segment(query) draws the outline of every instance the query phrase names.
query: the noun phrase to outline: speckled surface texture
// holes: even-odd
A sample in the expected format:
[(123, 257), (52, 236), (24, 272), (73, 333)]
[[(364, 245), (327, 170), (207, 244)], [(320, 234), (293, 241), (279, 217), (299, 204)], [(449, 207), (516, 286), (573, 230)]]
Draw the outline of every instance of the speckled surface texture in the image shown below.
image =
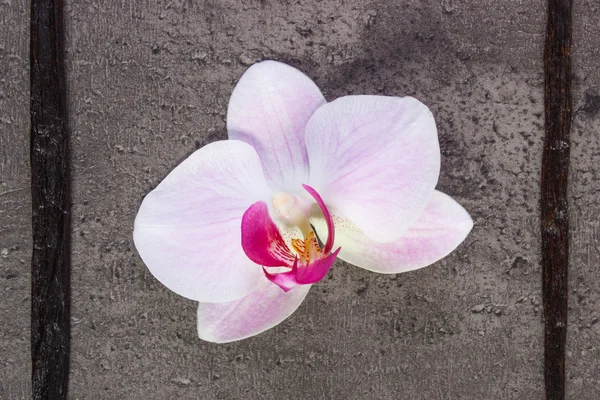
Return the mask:
[[(448, 400), (543, 399), (541, 284), (539, 217), (539, 174), (543, 133), (543, 80), (541, 59), (545, 25), (545, 4), (541, 1), (450, 0), (432, 1), (248, 1), (156, 1), (116, 2), (92, 0), (66, 3), (68, 73), (73, 155), (73, 278), (71, 399), (383, 399)], [(133, 248), (132, 223), (142, 198), (180, 161), (207, 142), (225, 138), (226, 107), (234, 84), (249, 64), (262, 59), (277, 59), (297, 67), (314, 79), (329, 100), (348, 94), (412, 95), (429, 105), (437, 120), (442, 151), (442, 171), (438, 187), (458, 200), (475, 218), (474, 231), (455, 253), (429, 268), (395, 276), (382, 276), (338, 262), (326, 279), (316, 285), (298, 311), (277, 328), (250, 339), (224, 346), (201, 342), (195, 332), (195, 304), (168, 291), (149, 274)], [(0, 189), (0, 399), (24, 399), (29, 397), (29, 265), (31, 244), (28, 157), (28, 3), (23, 0), (0, 1)], [(598, 172), (600, 113), (600, 41), (597, 30), (600, 8), (596, 1), (575, 1), (573, 162), (570, 185), (572, 234), (567, 380), (569, 399), (594, 400), (600, 398), (599, 355), (600, 176)]]

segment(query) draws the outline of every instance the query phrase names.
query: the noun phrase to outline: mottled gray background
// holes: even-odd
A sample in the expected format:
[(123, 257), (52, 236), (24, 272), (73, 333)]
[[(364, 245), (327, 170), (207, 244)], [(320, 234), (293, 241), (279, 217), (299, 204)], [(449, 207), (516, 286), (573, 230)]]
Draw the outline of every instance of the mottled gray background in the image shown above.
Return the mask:
[[(432, 400), (543, 399), (542, 324), (539, 213), (539, 175), (543, 129), (543, 80), (541, 59), (545, 25), (545, 4), (542, 0), (334, 1), (221, 1), (161, 0), (125, 1), (66, 1), (67, 55), (73, 159), (73, 282), (71, 399), (401, 399)], [(317, 284), (298, 311), (279, 327), (252, 339), (223, 346), (200, 342), (195, 332), (195, 304), (168, 291), (149, 274), (135, 251), (131, 236), (133, 220), (142, 197), (187, 155), (210, 141), (225, 138), (226, 107), (232, 88), (247, 66), (261, 59), (278, 59), (300, 68), (316, 81), (328, 99), (352, 93), (416, 96), (431, 107), (438, 123), (443, 159), (439, 188), (460, 201), (475, 219), (475, 229), (459, 250), (430, 268), (395, 276), (382, 276), (338, 262), (326, 280)], [(0, 11), (0, 399), (26, 399), (29, 394), (29, 268), (31, 244), (29, 181), (28, 50), (28, 1), (1, 0)], [(599, 97), (600, 75), (599, 4), (594, 0), (577, 0), (575, 6), (573, 163), (570, 184), (572, 233), (567, 379), (569, 399), (594, 400), (600, 398), (599, 356), (600, 252)]]

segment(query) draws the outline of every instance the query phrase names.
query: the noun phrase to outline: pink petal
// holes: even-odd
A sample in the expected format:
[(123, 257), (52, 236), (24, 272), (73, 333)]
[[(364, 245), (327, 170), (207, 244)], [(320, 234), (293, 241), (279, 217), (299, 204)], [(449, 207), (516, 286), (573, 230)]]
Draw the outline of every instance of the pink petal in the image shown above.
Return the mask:
[(264, 268), (265, 275), (269, 281), (273, 282), (286, 292), (299, 285), (305, 285), (315, 283), (324, 278), (334, 263), (340, 251), (340, 247), (336, 251), (321, 259), (315, 260), (304, 266), (298, 266), (298, 261), (295, 262), (291, 271), (275, 274), (271, 274)]
[(269, 267), (288, 266), (292, 266), (295, 258), (291, 253), (289, 248), (282, 237), (278, 228), (270, 217), (267, 204), (262, 200), (250, 206), (243, 216), (241, 226), (242, 247), (248, 258), (260, 265)]
[(194, 300), (218, 302), (235, 300), (251, 293), (264, 277), (260, 267), (249, 260), (242, 248), (240, 228), (243, 214), (249, 206), (259, 200), (268, 199), (271, 193), (266, 182), (258, 156), (252, 147), (240, 141), (220, 141), (209, 144), (194, 153), (171, 172), (143, 201), (135, 221), (134, 240), (138, 252), (153, 275), (168, 288), (181, 295)]
[(228, 303), (200, 303), (198, 307), (198, 334), (201, 339), (212, 342), (223, 343), (244, 339), (256, 335), (277, 325), (291, 315), (301, 304), (312, 285), (303, 285), (286, 292), (263, 277), (256, 290), (243, 298)]
[(280, 287), (283, 291), (287, 292), (297, 286), (301, 285), (296, 278), (296, 274), (297, 268), (295, 264), (292, 271), (282, 272), (273, 274), (269, 272), (266, 268), (263, 268), (264, 273), (266, 278), (271, 282)]
[(387, 242), (400, 238), (416, 221), (432, 196), (438, 177), (440, 165), (440, 153), (435, 122), (428, 108), (415, 99), (377, 96), (346, 96), (324, 105), (317, 110), (307, 125), (305, 138), (310, 166), (310, 182), (336, 213), (344, 215), (355, 223), (361, 231), (374, 241)]
[(340, 247), (334, 252), (321, 259), (312, 261), (308, 265), (301, 267), (299, 267), (296, 276), (296, 280), (301, 284), (305, 284), (314, 283), (319, 281), (324, 278), (327, 273), (335, 261), (340, 251)]
[(297, 190), (301, 183), (306, 181), (308, 170), (307, 154), (304, 144), (304, 134), (307, 121), (318, 108), (326, 102), (318, 88), (311, 79), (295, 68), (275, 61), (264, 61), (250, 67), (240, 79), (233, 92), (229, 104), (227, 119), (228, 138), (245, 141), (253, 146), (257, 151), (263, 164), (268, 181), (276, 191), (290, 191)]
[(314, 198), (320, 209), (325, 219), (327, 225), (327, 229), (328, 235), (327, 240), (325, 244), (323, 252), (326, 254), (330, 252), (333, 246), (334, 241), (335, 237), (335, 229), (331, 215), (327, 207), (318, 192), (310, 186), (303, 184), (303, 188)]
[[(402, 238), (388, 243), (378, 243), (371, 240), (363, 233), (348, 219), (334, 215), (337, 235), (335, 245), (341, 246), (340, 258), (357, 266), (373, 271), (383, 273), (398, 273), (418, 269), (429, 265), (443, 258), (449, 254), (461, 244), (473, 227), (473, 221), (464, 208), (446, 194), (435, 191), (426, 208), (417, 221)], [(323, 218), (311, 220), (319, 234), (326, 232), (326, 224)]]

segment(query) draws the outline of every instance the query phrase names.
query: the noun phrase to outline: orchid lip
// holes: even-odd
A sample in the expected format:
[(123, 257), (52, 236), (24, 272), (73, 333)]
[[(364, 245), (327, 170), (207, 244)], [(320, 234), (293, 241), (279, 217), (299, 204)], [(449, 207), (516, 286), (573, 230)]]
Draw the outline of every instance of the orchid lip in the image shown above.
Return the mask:
[(328, 238), (324, 247), (324, 252), (329, 253), (333, 246), (335, 234), (335, 231), (332, 217), (329, 211), (321, 197), (316, 190), (306, 184), (302, 184), (303, 188), (313, 197), (319, 206), (322, 212), (327, 224), (328, 234)]
[[(300, 197), (284, 192), (275, 194), (272, 198), (272, 206), (276, 217), (288, 224), (298, 227), (302, 233), (303, 239), (297, 238), (292, 239), (291, 248), (285, 243), (277, 226), (271, 217), (267, 204), (263, 201), (256, 202), (247, 209), (242, 219), (242, 247), (247, 256), (254, 262), (262, 266), (267, 279), (281, 287), (285, 291), (291, 290), (295, 286), (303, 284), (311, 284), (321, 280), (332, 266), (340, 249), (332, 253), (333, 244), (335, 235), (332, 218), (323, 200), (316, 190), (309, 185), (303, 184), (303, 188), (309, 193), (319, 207), (327, 222), (328, 236), (326, 243), (321, 247), (309, 221), (310, 216), (310, 203)], [(268, 271), (268, 267), (288, 267), (288, 271), (275, 273)]]

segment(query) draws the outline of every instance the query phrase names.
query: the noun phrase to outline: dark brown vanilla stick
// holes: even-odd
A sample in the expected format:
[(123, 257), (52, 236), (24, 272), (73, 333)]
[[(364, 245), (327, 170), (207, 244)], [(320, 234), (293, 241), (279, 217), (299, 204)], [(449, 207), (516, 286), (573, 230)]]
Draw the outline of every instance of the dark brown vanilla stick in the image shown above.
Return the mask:
[(63, 58), (62, 0), (31, 0), (30, 59), (31, 167), (32, 221), (33, 233), (31, 314), (32, 399), (67, 399), (70, 328), (70, 269), (69, 178), (67, 120)]
[(545, 377), (546, 399), (551, 400), (565, 400), (565, 352), (567, 325), (569, 230), (567, 192), (570, 145), (569, 137), (571, 124), (571, 46), (572, 0), (549, 0), (547, 28), (544, 58), (545, 82), (545, 141), (543, 151), (541, 186), (541, 219), (544, 311), (545, 327)]

